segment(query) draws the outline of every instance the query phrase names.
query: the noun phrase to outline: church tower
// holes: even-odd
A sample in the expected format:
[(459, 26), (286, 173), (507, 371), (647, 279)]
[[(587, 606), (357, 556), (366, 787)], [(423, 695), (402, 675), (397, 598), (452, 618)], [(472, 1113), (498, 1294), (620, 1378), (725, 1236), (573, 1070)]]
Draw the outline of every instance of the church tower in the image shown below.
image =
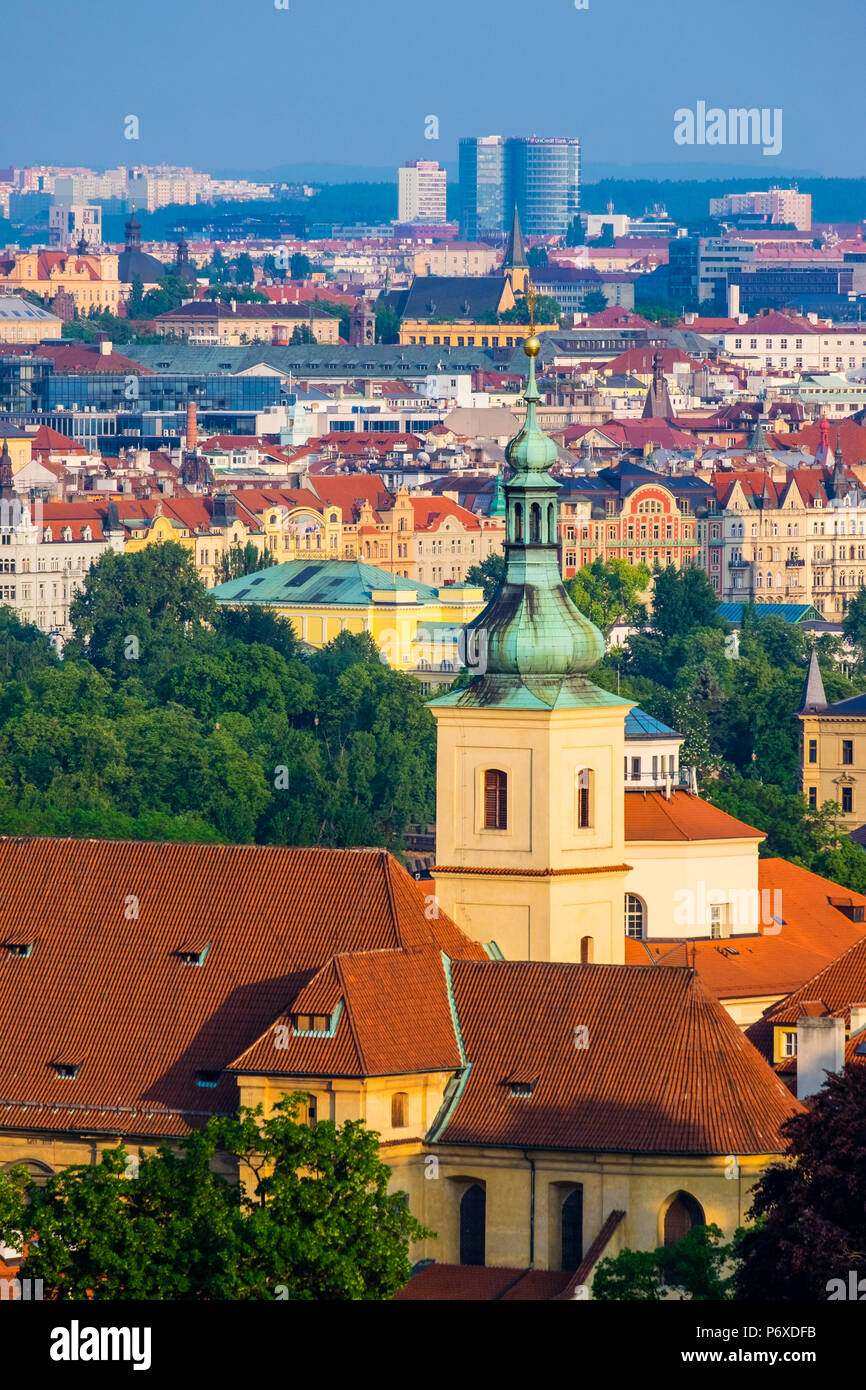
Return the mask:
[(562, 584), (558, 562), (557, 481), (550, 474), (557, 448), (538, 426), (535, 359), (541, 345), (533, 332), (523, 345), (529, 361), (525, 424), (505, 452), (514, 477), (506, 484), (506, 574), (497, 594), (466, 630), (467, 664), (478, 672), (468, 685), (428, 702), (437, 722), (437, 830), (435, 878), (437, 903), (472, 937), (510, 959), (617, 962), (624, 960), (624, 882), (627, 871), (624, 846), (624, 720), (633, 703), (594, 686), (587, 674), (604, 654), (603, 635), (573, 605)]
[(512, 223), (507, 243), (503, 264), (503, 275), (510, 279), (513, 292), (517, 296), (526, 294), (529, 281), (529, 267), (523, 239), (518, 210), (515, 204)]

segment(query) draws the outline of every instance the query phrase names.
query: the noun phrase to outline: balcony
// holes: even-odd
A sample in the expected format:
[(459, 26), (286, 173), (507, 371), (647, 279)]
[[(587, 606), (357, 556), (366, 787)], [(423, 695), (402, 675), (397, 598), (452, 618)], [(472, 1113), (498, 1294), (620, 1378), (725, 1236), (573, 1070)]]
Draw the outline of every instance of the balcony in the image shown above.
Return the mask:
[(805, 559), (801, 558), (789, 558), (784, 562), (786, 568), (800, 568), (805, 567)]
[(682, 789), (697, 792), (696, 768), (680, 767), (671, 776), (661, 770), (656, 773), (649, 771), (642, 771), (634, 776), (630, 771), (624, 778), (625, 789), (645, 791), (664, 790), (669, 786), (673, 789)]
[(752, 562), (739, 557), (738, 559), (731, 559), (729, 562), (729, 569), (733, 571), (736, 570), (746, 570), (750, 568)]

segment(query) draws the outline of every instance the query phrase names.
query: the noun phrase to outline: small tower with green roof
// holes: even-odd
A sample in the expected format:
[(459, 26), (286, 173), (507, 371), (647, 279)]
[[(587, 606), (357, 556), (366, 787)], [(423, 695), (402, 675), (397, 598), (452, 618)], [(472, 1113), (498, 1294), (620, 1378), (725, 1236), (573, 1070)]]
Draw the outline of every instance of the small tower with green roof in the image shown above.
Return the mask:
[(549, 472), (558, 455), (555, 445), (538, 424), (535, 361), (540, 345), (534, 331), (523, 346), (529, 360), (525, 422), (505, 453), (514, 475), (504, 487), (506, 523), (505, 578), (497, 593), (466, 631), (467, 664), (478, 672), (468, 684), (428, 702), (437, 722), (437, 863), (434, 871), (438, 904), (473, 937), (515, 959), (622, 961), (624, 954), (624, 756), (624, 720), (633, 704), (595, 685), (588, 676), (605, 651), (602, 633), (571, 603), (558, 569), (558, 482)]

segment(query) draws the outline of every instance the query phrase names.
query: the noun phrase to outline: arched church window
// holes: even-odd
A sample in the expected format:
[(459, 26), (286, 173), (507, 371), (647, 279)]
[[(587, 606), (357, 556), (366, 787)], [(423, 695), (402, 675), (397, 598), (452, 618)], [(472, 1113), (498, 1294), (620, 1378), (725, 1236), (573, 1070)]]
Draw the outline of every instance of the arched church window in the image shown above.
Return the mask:
[(592, 771), (587, 768), (582, 768), (576, 771), (575, 780), (575, 793), (576, 803), (575, 808), (577, 829), (583, 829), (590, 828), (592, 821)]
[(486, 1193), (484, 1187), (474, 1183), (464, 1193), (460, 1203), (460, 1265), (470, 1265), (483, 1266), (485, 1262), (486, 1208)]
[(645, 913), (643, 901), (635, 894), (625, 894), (625, 929), (627, 937), (641, 941), (644, 937), (645, 923)]
[(523, 525), (523, 505), (519, 502), (514, 505), (514, 540), (518, 542), (522, 542), (524, 538)]
[(487, 769), (484, 775), (484, 829), (507, 829), (507, 775), (503, 770)]
[(576, 1187), (563, 1202), (561, 1210), (561, 1269), (570, 1271), (577, 1270), (583, 1258), (583, 1187)]
[(553, 504), (549, 504), (548, 509), (548, 542), (552, 544), (556, 543), (558, 539), (556, 531), (556, 527), (555, 508)]
[(705, 1214), (700, 1204), (688, 1193), (680, 1190), (668, 1206), (664, 1218), (664, 1246), (673, 1246), (685, 1237), (695, 1225), (705, 1225)]
[(530, 511), (530, 542), (540, 542), (541, 538), (541, 509), (539, 503), (532, 503)]

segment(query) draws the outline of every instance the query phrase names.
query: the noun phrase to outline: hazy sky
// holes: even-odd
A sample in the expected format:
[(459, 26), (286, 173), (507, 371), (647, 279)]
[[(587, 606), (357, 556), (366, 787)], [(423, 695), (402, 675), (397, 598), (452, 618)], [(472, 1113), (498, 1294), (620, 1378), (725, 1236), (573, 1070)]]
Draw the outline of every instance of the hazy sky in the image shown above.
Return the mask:
[[(864, 0), (721, 0), (704, 6), (692, 0), (593, 0), (581, 11), (570, 0), (275, 0), (186, 0), (85, 0), (84, 4), (44, 0), (7, 7), (4, 23), (3, 121), (0, 125), (0, 165), (45, 162), (92, 165), (171, 162), (209, 169), (257, 170), (307, 161), (388, 167), (410, 158), (438, 158), (454, 167), (458, 137), (469, 134), (580, 135), (585, 161), (624, 165), (746, 162), (754, 168), (811, 169), (823, 174), (865, 175)], [(695, 107), (699, 100), (711, 107), (782, 108), (783, 140), (779, 158), (763, 157), (760, 147), (685, 147), (674, 143), (674, 110)], [(140, 139), (124, 139), (124, 117), (138, 115)], [(439, 140), (424, 139), (425, 116), (439, 117)]]

